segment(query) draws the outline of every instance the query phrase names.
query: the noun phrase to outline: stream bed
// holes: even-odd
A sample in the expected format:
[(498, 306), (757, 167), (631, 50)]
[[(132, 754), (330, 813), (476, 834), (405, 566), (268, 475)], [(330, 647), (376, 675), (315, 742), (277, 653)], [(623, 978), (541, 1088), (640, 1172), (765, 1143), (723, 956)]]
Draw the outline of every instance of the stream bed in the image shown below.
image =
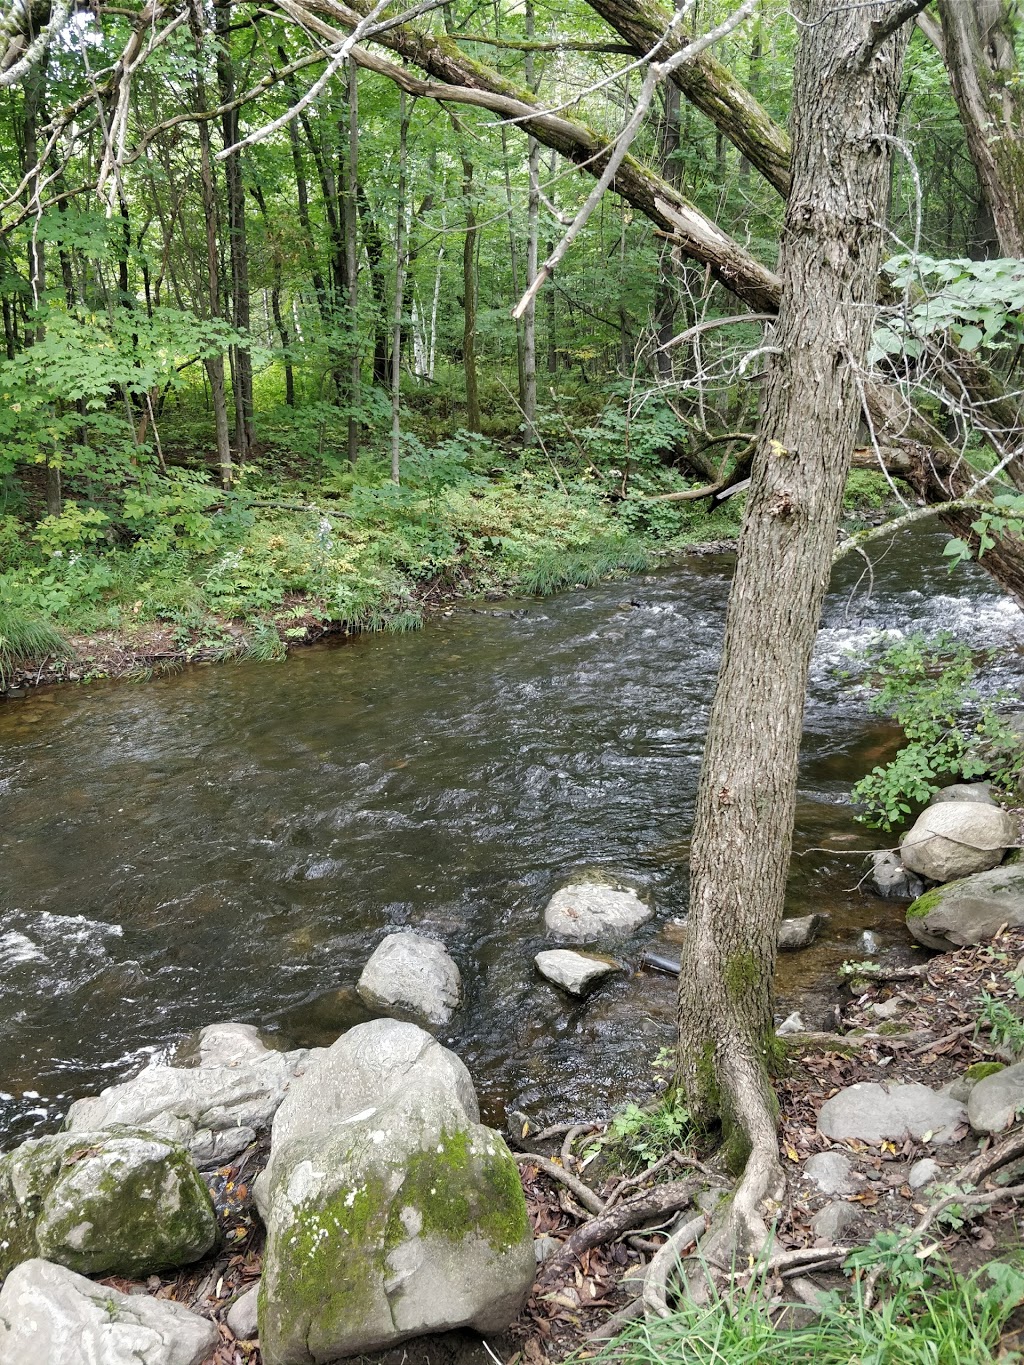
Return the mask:
[[(679, 918), (685, 913), (687, 844), (708, 703), (713, 687), (731, 560), (723, 555), (546, 599), (461, 608), (415, 635), (368, 637), (296, 653), (285, 664), (200, 667), (143, 685), (109, 684), (53, 689), (0, 705), (0, 1147), (57, 1126), (71, 1100), (131, 1075), (196, 1027), (226, 1018), (255, 1022), (290, 1044), (326, 1044), (363, 1015), (352, 991), (364, 962), (385, 932), (411, 926), (443, 938), (462, 970), (467, 1000), (441, 1038), (468, 1063), (486, 1120), (501, 1125), (508, 1106), (550, 1119), (597, 1115), (649, 1086), (653, 1055), (673, 1040), (674, 980), (636, 968), (644, 950), (678, 957)], [(780, 959), (779, 1009), (803, 1008), (812, 1027), (831, 998), (841, 960), (906, 943), (902, 906), (878, 899), (861, 880), (869, 862), (855, 851), (890, 841), (856, 824), (847, 794), (853, 779), (894, 751), (894, 730), (868, 715), (863, 698), (835, 674), (844, 653), (882, 628), (951, 632), (977, 646), (1005, 646), (996, 681), (1016, 691), (1024, 668), (1024, 616), (975, 566), (947, 575), (938, 533), (915, 533), (878, 560), (869, 597), (857, 561), (840, 566), (811, 671), (788, 913), (828, 912), (830, 922), (812, 949)], [(633, 969), (579, 1004), (536, 977), (532, 958), (543, 946), (543, 903), (576, 869), (599, 866), (650, 889), (657, 916), (618, 951)]]

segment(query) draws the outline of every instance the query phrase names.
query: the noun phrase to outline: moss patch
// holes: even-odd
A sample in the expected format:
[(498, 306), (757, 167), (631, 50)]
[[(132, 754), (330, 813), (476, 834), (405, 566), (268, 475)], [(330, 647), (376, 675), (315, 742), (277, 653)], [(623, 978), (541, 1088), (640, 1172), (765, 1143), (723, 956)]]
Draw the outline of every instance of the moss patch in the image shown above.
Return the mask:
[(975, 1083), (984, 1079), (1005, 1069), (1005, 1064), (997, 1062), (984, 1062), (974, 1064), (965, 1071), (964, 1078)]
[(954, 885), (957, 883), (949, 883), (945, 885), (936, 887), (925, 893), (910, 904), (906, 912), (906, 920), (924, 917), (941, 904), (948, 886)]
[(724, 974), (724, 983), (729, 999), (735, 1003), (741, 1001), (757, 986), (760, 976), (757, 963), (753, 954), (749, 951), (742, 951), (733, 955), (726, 964)]

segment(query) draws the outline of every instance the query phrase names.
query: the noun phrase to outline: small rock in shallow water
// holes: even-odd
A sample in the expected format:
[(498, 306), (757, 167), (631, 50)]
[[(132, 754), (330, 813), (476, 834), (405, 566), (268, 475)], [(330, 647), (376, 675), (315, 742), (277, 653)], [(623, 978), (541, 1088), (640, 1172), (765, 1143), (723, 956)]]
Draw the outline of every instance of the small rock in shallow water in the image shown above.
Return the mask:
[(919, 877), (913, 875), (905, 868), (898, 852), (886, 851), (878, 851), (872, 855), (872, 881), (878, 894), (886, 899), (911, 901), (921, 895), (924, 889), (924, 885)]
[(458, 968), (441, 943), (412, 931), (389, 934), (378, 946), (366, 964), (357, 984), (358, 993), (367, 1005), (398, 1017), (442, 1026), (448, 1023), (461, 1001), (461, 978)]
[(876, 956), (880, 952), (881, 946), (881, 942), (877, 934), (870, 930), (865, 930), (862, 934), (860, 940), (860, 950), (867, 956)]
[(813, 942), (821, 925), (825, 922), (826, 916), (818, 912), (802, 917), (784, 919), (780, 926), (778, 938), (778, 948), (782, 951), (794, 951), (809, 947)]
[(547, 950), (537, 954), (534, 960), (539, 973), (555, 985), (576, 996), (582, 997), (590, 992), (601, 980), (622, 970), (615, 962), (592, 957), (569, 950)]
[(653, 909), (633, 889), (594, 881), (577, 883), (561, 888), (549, 901), (545, 911), (545, 926), (548, 933), (582, 942), (608, 936), (620, 936), (630, 933), (653, 916)]

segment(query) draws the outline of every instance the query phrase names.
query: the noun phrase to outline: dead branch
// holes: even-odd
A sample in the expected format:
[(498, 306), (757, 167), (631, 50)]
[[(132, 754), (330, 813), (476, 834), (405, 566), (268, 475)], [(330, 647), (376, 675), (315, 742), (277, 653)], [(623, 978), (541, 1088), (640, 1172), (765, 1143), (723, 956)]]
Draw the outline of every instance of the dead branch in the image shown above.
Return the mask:
[(534, 1153), (515, 1153), (514, 1157), (518, 1165), (535, 1165), (537, 1169), (567, 1188), (591, 1214), (597, 1215), (601, 1213), (604, 1201), (584, 1182), (553, 1161)]

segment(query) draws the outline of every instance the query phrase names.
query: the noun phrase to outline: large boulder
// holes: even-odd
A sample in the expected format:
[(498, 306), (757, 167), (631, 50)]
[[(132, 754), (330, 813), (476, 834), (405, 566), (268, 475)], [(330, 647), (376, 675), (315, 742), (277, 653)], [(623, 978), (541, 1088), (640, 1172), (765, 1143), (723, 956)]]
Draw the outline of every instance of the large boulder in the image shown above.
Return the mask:
[(932, 806), (949, 802), (977, 802), (995, 807), (998, 804), (992, 796), (990, 782), (978, 782), (976, 783), (956, 783), (939, 790), (932, 797), (928, 804)]
[(927, 807), (903, 840), (900, 851), (903, 864), (907, 869), (933, 881), (945, 883), (993, 868), (1001, 862), (1008, 848), (1018, 843), (1018, 832), (1015, 822), (1002, 809), (971, 801), (954, 801)]
[(925, 946), (940, 950), (985, 942), (992, 939), (1002, 926), (1024, 927), (1024, 864), (1009, 864), (934, 888), (912, 903), (906, 911), (906, 923), (913, 936)]
[(170, 1300), (119, 1293), (45, 1260), (35, 1259), (23, 1263), (10, 1273), (0, 1291), (0, 1365), (203, 1365), (219, 1340), (217, 1325)]
[(27, 1141), (0, 1160), (0, 1278), (19, 1263), (39, 1256), (84, 1274), (115, 1274), (137, 1277), (191, 1263), (204, 1255), (216, 1243), (217, 1227), (211, 1198), (188, 1151), (177, 1143), (146, 1132), (60, 1134)]
[(504, 1329), (519, 1310), (531, 1288), (535, 1265), (530, 1224), (516, 1164), (500, 1135), (479, 1123), (476, 1097), (466, 1068), (458, 1058), (416, 1025), (381, 1019), (355, 1027), (324, 1052), (292, 1090), (274, 1119), (269, 1165), (256, 1181), (254, 1193), (268, 1230), (260, 1308), (260, 1339), (265, 1365), (304, 1365), (387, 1348), (412, 1337), (468, 1326), (487, 1333)]
[(967, 1131), (967, 1112), (962, 1104), (919, 1083), (892, 1083), (885, 1085), (869, 1082), (860, 1082), (839, 1091), (822, 1105), (818, 1118), (818, 1130), (832, 1141), (852, 1139), (876, 1145), (886, 1141), (902, 1143), (909, 1137), (919, 1142), (940, 1145), (955, 1141)]
[(582, 881), (562, 887), (549, 901), (545, 910), (545, 928), (549, 934), (579, 942), (589, 942), (604, 938), (626, 936), (654, 916), (653, 908), (633, 888), (597, 881)]
[(365, 965), (357, 986), (358, 994), (367, 1005), (399, 1018), (441, 1026), (448, 1023), (461, 1001), (461, 977), (457, 966), (441, 943), (412, 931), (390, 934), (380, 943)]
[(184, 1144), (201, 1167), (222, 1164), (243, 1150), (261, 1133), (267, 1131), (280, 1103), (313, 1054), (301, 1051), (283, 1053), (265, 1048), (250, 1025), (228, 1024), (211, 1026), (200, 1033), (192, 1055), (198, 1066), (158, 1066), (147, 1068), (131, 1080), (106, 1089), (98, 1096), (75, 1101), (70, 1107), (65, 1127), (71, 1132), (93, 1131), (121, 1126), (142, 1128)]
[(602, 980), (611, 975), (621, 972), (622, 968), (614, 962), (565, 949), (554, 949), (540, 952), (534, 957), (535, 964), (540, 974), (555, 985), (578, 997), (585, 996)]

